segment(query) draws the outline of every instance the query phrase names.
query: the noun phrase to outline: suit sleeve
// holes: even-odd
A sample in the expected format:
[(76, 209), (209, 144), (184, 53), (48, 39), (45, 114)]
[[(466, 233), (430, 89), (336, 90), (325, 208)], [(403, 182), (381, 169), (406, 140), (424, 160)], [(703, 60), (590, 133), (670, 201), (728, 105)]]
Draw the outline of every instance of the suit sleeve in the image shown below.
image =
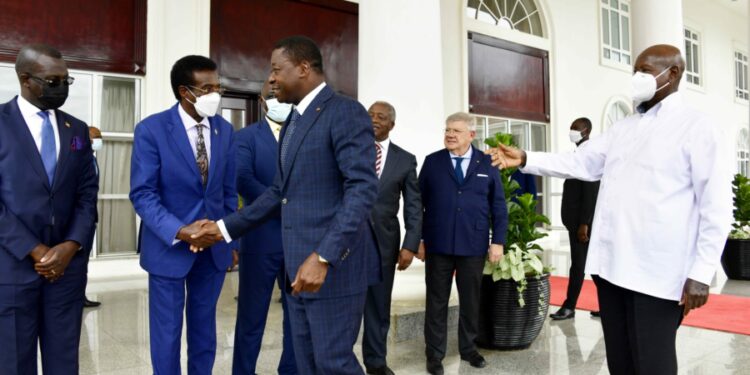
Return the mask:
[(180, 228), (185, 224), (163, 206), (159, 192), (161, 164), (156, 140), (145, 124), (136, 125), (131, 162), (131, 185), (130, 198), (136, 212), (141, 218), (144, 224), (152, 230), (164, 244), (171, 246)]
[(268, 187), (261, 183), (256, 176), (254, 169), (256, 152), (250, 127), (234, 133), (234, 141), (236, 153), (237, 189), (238, 193), (246, 200), (246, 204), (250, 203), (255, 197), (259, 197)]
[(274, 215), (278, 217), (281, 205), (281, 196), (280, 192), (281, 180), (280, 174), (277, 170), (273, 185), (269, 186), (262, 194), (249, 205), (246, 205), (238, 211), (229, 215), (222, 219), (229, 235), (233, 239), (238, 239), (254, 228), (258, 226)]
[[(237, 184), (237, 160), (236, 156), (237, 148), (236, 148), (232, 137), (230, 140), (230, 146), (227, 153), (223, 185), (224, 205), (224, 214), (226, 215), (235, 212), (238, 207)], [(232, 132), (231, 125), (227, 123), (225, 132)]]
[(500, 244), (504, 245), (506, 241), (506, 235), (508, 224), (508, 213), (503, 186), (501, 179), (499, 169), (491, 167), (488, 169), (492, 179), (488, 197), (490, 206), (492, 211), (492, 244)]
[(344, 103), (338, 108), (330, 108), (334, 113), (331, 126), (331, 134), (334, 151), (339, 170), (343, 178), (343, 201), (341, 207), (337, 212), (322, 239), (316, 251), (334, 267), (340, 265), (342, 253), (348, 250), (353, 251), (362, 250), (352, 248), (355, 238), (363, 221), (368, 219), (370, 211), (377, 197), (377, 185), (378, 181), (374, 167), (375, 158), (374, 135), (369, 116), (362, 106), (355, 102), (353, 103)]
[(65, 238), (66, 241), (74, 241), (89, 250), (91, 246), (91, 241), (89, 240), (93, 235), (97, 219), (97, 196), (99, 188), (99, 183), (97, 175), (95, 162), (88, 133), (88, 129), (86, 125), (81, 123), (84, 140), (85, 149), (77, 152), (82, 152), (82, 165), (78, 166), (77, 170), (78, 174), (77, 178), (78, 184), (75, 196), (76, 201), (75, 206)]
[(14, 214), (7, 209), (4, 203), (0, 200), (0, 246), (8, 251), (19, 260), (23, 260), (34, 248), (42, 242), (36, 237)]
[(403, 242), (402, 248), (416, 253), (421, 239), (422, 225), (422, 202), (416, 170), (417, 165), (415, 156), (411, 156), (409, 167), (409, 171), (404, 182), (402, 193), (404, 201), (403, 218), (406, 232)]
[(591, 226), (593, 220), (600, 181), (590, 182), (580, 181), (581, 193), (581, 214), (579, 223)]

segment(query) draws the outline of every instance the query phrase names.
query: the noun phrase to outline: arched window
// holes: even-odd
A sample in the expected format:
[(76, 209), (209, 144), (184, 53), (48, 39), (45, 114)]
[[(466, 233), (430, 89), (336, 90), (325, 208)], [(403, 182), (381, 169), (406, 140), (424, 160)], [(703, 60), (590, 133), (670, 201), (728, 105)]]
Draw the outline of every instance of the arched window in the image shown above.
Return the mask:
[(748, 129), (742, 129), (739, 134), (737, 145), (737, 172), (747, 177), (750, 165), (750, 147), (748, 133)]
[(534, 0), (469, 0), (467, 8), (467, 16), (475, 19), (507, 29), (519, 31), (541, 37), (544, 37), (541, 14)]
[(606, 110), (603, 125), (603, 130), (607, 130), (615, 123), (619, 121), (632, 114), (632, 111), (627, 103), (621, 100), (617, 100), (612, 102), (608, 106)]

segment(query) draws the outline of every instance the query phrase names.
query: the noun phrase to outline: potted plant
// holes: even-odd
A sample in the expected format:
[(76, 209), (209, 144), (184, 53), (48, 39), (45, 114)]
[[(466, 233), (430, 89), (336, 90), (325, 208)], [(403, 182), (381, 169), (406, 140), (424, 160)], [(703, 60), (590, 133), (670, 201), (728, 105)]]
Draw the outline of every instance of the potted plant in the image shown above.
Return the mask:
[(734, 209), (733, 213), (734, 219), (733, 228), (726, 243), (722, 256), (721, 261), (724, 270), (729, 279), (742, 280), (750, 280), (750, 180), (746, 177), (740, 174), (736, 174), (733, 181), (734, 205)]
[[(478, 344), (483, 347), (504, 350), (526, 349), (538, 336), (545, 321), (549, 306), (550, 287), (549, 280), (550, 268), (543, 265), (540, 255), (543, 250), (535, 241), (548, 235), (540, 232), (537, 225), (541, 223), (549, 224), (549, 218), (536, 212), (536, 199), (531, 193), (518, 195), (519, 184), (510, 177), (516, 169), (502, 169), (501, 174), (508, 211), (508, 228), (503, 259), (497, 263), (486, 262), (480, 295), (480, 311)], [(492, 147), (497, 147), (498, 143), (513, 145), (512, 134), (496, 134), (494, 138), (487, 139), (485, 143)]]

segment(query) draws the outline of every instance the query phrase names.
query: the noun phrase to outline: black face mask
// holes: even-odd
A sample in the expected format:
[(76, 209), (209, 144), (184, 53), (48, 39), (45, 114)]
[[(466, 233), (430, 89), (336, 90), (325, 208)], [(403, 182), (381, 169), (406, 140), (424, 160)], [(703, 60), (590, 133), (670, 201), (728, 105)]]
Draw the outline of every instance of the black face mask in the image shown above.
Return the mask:
[(56, 109), (62, 106), (65, 102), (68, 96), (68, 85), (62, 84), (53, 87), (46, 83), (42, 84), (42, 95), (37, 98), (39, 102), (42, 106), (42, 110)]

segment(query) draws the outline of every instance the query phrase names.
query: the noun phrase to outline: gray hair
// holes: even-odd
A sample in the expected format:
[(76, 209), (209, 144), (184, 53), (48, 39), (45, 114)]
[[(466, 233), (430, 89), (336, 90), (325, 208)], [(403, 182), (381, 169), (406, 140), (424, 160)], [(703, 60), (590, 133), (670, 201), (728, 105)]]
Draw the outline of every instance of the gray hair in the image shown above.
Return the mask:
[(467, 124), (469, 131), (476, 131), (476, 125), (473, 120), (472, 116), (465, 112), (457, 112), (448, 116), (445, 121), (446, 125), (453, 122), (464, 122)]
[(376, 101), (370, 106), (376, 105), (380, 105), (385, 106), (387, 110), (390, 117), (390, 120), (394, 122), (395, 124), (396, 117), (396, 113), (395, 109), (390, 103), (383, 101)]

